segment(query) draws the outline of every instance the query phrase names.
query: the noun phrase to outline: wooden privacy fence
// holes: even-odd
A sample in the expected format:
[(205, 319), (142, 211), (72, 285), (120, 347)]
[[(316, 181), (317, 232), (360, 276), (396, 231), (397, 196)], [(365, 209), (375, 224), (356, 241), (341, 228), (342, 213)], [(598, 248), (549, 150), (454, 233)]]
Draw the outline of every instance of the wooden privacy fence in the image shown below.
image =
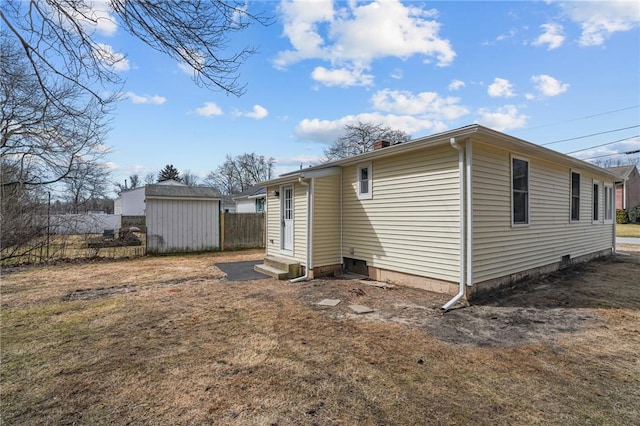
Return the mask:
[(221, 225), (222, 231), (221, 240), (222, 249), (227, 250), (243, 248), (256, 248), (265, 247), (265, 215), (262, 213), (253, 214), (247, 213), (221, 213)]

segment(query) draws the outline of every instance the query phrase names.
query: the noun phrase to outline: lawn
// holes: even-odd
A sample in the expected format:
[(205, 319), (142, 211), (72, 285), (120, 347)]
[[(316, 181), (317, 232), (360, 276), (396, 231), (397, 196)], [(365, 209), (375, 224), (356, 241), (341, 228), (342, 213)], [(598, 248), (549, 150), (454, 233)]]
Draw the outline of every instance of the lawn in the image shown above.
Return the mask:
[[(444, 315), (438, 309), (448, 297), (406, 287), (378, 288), (359, 280), (331, 279), (294, 284), (269, 279), (230, 283), (213, 263), (261, 258), (260, 251), (185, 256), (151, 257), (3, 270), (1, 286), (1, 416), (3, 424), (254, 424), (258, 425), (509, 424), (635, 424), (640, 416), (640, 295), (637, 282), (640, 253), (608, 258), (559, 272)], [(375, 312), (359, 316), (350, 312), (349, 302), (371, 306)], [(336, 308), (316, 305), (324, 297), (343, 300)]]
[(616, 224), (616, 237), (631, 237), (640, 238), (640, 224)]

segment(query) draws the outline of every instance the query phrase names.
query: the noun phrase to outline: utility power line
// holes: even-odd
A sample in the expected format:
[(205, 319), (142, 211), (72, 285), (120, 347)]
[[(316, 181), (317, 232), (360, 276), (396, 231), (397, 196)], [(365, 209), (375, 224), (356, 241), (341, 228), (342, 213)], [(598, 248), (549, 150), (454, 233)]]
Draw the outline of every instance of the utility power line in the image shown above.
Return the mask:
[(568, 123), (581, 120), (587, 119), (619, 112), (637, 108), (639, 109), (640, 105), (635, 105), (633, 106), (627, 107), (595, 114), (577, 118), (565, 120), (553, 123), (522, 129), (514, 131), (513, 133), (518, 133), (541, 128), (548, 127), (556, 125)]
[(567, 155), (569, 154), (573, 154), (578, 152), (587, 151), (587, 150), (601, 147), (605, 146), (624, 141), (631, 139), (631, 138), (640, 137), (640, 134), (636, 135), (634, 135), (626, 138), (620, 139), (613, 141), (590, 147), (570, 152), (566, 153)]
[(621, 155), (630, 155), (638, 153), (640, 153), (640, 149), (637, 150), (625, 152), (617, 153), (602, 155), (585, 159), (581, 159), (581, 160), (586, 161), (601, 158), (610, 156)]
[(640, 125), (633, 125), (635, 126), (630, 126), (628, 127), (615, 129), (587, 135), (581, 136), (565, 139), (555, 141), (542, 144), (540, 145), (544, 146), (562, 142), (570, 141), (604, 134), (617, 132), (619, 131), (631, 129), (640, 127)]

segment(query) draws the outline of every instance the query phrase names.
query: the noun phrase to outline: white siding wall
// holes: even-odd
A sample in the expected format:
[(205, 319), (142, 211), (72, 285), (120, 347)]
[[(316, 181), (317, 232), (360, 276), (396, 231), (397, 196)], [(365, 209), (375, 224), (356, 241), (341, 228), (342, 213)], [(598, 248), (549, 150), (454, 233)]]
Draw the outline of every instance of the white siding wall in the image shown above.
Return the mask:
[[(570, 222), (570, 196), (571, 168), (567, 165), (561, 165), (524, 155), (529, 161), (529, 193), (530, 207), (529, 226), (511, 227), (511, 187), (510, 154), (517, 154), (474, 142), (473, 149), (473, 243), (474, 282), (479, 282), (558, 262), (566, 255), (574, 257), (613, 247), (613, 224), (604, 224), (603, 194), (605, 178), (577, 169), (572, 170), (581, 174), (580, 222)], [(600, 221), (592, 225), (592, 191), (593, 179), (600, 181)]]
[(120, 193), (120, 211), (116, 214), (121, 214), (125, 216), (141, 216), (145, 215), (145, 187), (142, 187)]
[(256, 213), (255, 200), (256, 199), (244, 199), (240, 200), (236, 200), (236, 213)]
[(341, 177), (339, 174), (314, 179), (313, 216), (314, 225), (313, 230), (313, 267), (341, 264), (340, 239), (340, 191)]
[(193, 252), (213, 250), (219, 248), (219, 201), (167, 199), (147, 199), (147, 215), (146, 219), (147, 229), (147, 251), (151, 253)]
[(342, 176), (343, 200), (343, 256), (367, 261), (368, 265), (389, 270), (450, 281), (457, 281), (459, 277), (459, 188), (458, 153), (455, 149), (445, 146), (373, 161), (372, 168), (372, 200), (358, 200), (356, 192), (356, 166), (344, 168)]

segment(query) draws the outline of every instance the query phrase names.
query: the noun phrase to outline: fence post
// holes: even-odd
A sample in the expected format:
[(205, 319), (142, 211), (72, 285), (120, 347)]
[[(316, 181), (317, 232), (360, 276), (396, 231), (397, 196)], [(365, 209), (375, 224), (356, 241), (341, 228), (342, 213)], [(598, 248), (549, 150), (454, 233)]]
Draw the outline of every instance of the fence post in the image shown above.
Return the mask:
[(221, 248), (220, 246), (221, 251), (224, 251), (225, 239), (225, 214), (223, 211), (220, 216), (220, 230)]

